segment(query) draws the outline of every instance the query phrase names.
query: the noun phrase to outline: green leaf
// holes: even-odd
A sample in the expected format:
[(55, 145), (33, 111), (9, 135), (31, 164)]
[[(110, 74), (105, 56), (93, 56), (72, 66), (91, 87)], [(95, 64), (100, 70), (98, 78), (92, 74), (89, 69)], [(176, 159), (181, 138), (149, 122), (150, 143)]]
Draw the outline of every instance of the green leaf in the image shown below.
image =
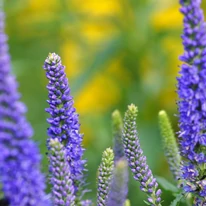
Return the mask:
[(171, 202), (170, 206), (178, 206), (180, 202), (184, 195), (182, 194), (178, 194), (175, 199)]
[(178, 193), (178, 188), (174, 185), (164, 178), (160, 177), (156, 177), (157, 181), (162, 187), (164, 190), (173, 192), (174, 193)]
[(143, 200), (146, 205), (151, 205), (151, 204), (144, 200)]

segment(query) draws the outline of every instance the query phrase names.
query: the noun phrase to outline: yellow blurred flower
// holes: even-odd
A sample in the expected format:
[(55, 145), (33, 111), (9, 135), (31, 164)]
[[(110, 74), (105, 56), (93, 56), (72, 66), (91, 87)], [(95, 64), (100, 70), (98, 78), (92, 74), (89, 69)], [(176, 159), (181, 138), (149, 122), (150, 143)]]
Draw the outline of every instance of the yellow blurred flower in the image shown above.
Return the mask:
[(168, 66), (166, 70), (165, 71), (165, 78), (167, 78), (167, 80), (166, 85), (162, 88), (159, 99), (160, 99), (160, 104), (164, 106), (165, 105), (169, 108), (175, 107), (174, 106), (175, 100), (177, 100), (177, 95), (175, 91), (176, 89), (176, 77), (178, 74), (179, 69), (179, 65), (181, 65), (181, 63), (178, 58), (183, 52), (183, 48), (182, 48), (180, 36), (179, 38), (172, 37), (170, 36), (162, 40), (162, 46), (169, 54), (169, 59), (167, 59), (167, 64)]
[(52, 21), (55, 17), (57, 9), (59, 4), (58, 1), (54, 0), (50, 0), (49, 3), (47, 1), (37, 0), (28, 0), (21, 11), (17, 17), (16, 21), (18, 25), (21, 29), (17, 30), (19, 31), (19, 35), (22, 39), (31, 37), (35, 37), (36, 38), (45, 34), (42, 34), (47, 32), (42, 30), (41, 32), (35, 30), (32, 26), (35, 25), (42, 24), (45, 22)]
[(61, 48), (62, 60), (63, 63), (66, 67), (65, 71), (69, 76), (70, 78), (74, 78), (81, 74), (83, 65), (82, 64), (82, 59), (81, 61), (82, 54), (81, 50), (79, 46), (76, 42), (72, 41), (65, 41)]
[[(162, 42), (162, 47), (170, 54), (168, 62), (169, 66), (170, 69), (171, 67), (171, 72), (172, 70), (174, 75), (174, 73), (176, 74), (178, 70), (178, 65), (182, 64), (181, 63), (178, 57), (183, 54), (183, 47), (181, 43), (181, 39), (180, 37), (178, 38), (170, 36), (167, 36), (169, 37), (163, 39)], [(165, 71), (170, 71), (169, 69)]]
[(115, 30), (114, 26), (110, 23), (105, 21), (102, 21), (100, 22), (96, 20), (97, 21), (90, 21), (82, 22), (81, 26), (81, 30), (82, 36), (85, 40), (87, 40), (90, 45), (97, 44), (101, 42), (103, 40), (110, 39), (116, 33)]
[(28, 7), (29, 7), (31, 11), (37, 12), (40, 13), (38, 12), (50, 11), (50, 12), (57, 9), (57, 8), (59, 4), (60, 3), (56, 0), (49, 0), (49, 3), (48, 1), (40, 0), (29, 0), (28, 3)]
[(117, 0), (80, 0), (73, 0), (73, 4), (78, 8), (78, 11), (84, 14), (92, 15), (93, 17), (96, 16), (102, 16), (100, 17), (107, 16), (115, 16), (119, 13), (120, 7), (121, 6), (119, 1)]
[[(121, 9), (121, 3), (117, 0), (87, 0), (86, 2), (82, 0), (73, 0), (72, 3), (77, 12), (80, 16), (83, 15), (84, 17), (80, 23), (79, 28), (80, 28), (79, 32), (82, 38), (87, 44), (91, 46), (88, 50), (88, 53), (90, 53), (90, 57), (93, 58), (97, 48), (103, 43), (103, 41), (111, 39), (117, 31), (113, 23), (108, 20), (109, 17), (115, 17), (119, 14)], [(95, 114), (100, 114), (108, 110), (110, 107), (118, 102), (121, 96), (118, 86), (114, 79), (114, 69), (116, 73), (120, 73), (119, 63), (112, 63), (107, 69), (100, 73), (98, 73), (93, 77), (88, 82), (75, 98), (75, 105), (79, 113), (83, 114), (91, 113), (91, 111), (95, 111)], [(81, 55), (83, 55), (78, 49), (78, 45), (74, 42), (68, 41), (67, 43), (62, 45), (63, 59), (65, 60), (67, 68), (67, 72), (74, 77), (80, 74), (82, 72), (83, 65), (78, 61), (81, 61)]]
[(179, 6), (176, 4), (173, 5), (165, 8), (163, 8), (157, 9), (153, 14), (151, 18), (152, 18), (151, 21), (154, 28), (158, 30), (165, 29), (169, 29), (180, 28), (182, 25), (182, 18), (183, 18), (180, 12), (179, 11)]
[(99, 114), (104, 112), (108, 110), (110, 107), (118, 102), (121, 96), (120, 91), (116, 83), (114, 82), (113, 77), (109, 76), (106, 72), (102, 73), (99, 73), (91, 79), (87, 85), (86, 85), (76, 97), (75, 102), (76, 107), (79, 112), (80, 113), (84, 115), (84, 114), (91, 113), (99, 115)]

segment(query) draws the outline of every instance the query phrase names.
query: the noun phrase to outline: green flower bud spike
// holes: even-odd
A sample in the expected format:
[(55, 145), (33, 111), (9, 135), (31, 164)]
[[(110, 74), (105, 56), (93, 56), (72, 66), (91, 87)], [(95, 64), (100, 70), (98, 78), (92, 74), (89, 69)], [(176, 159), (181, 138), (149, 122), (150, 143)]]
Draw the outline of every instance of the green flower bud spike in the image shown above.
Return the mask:
[(146, 157), (143, 153), (143, 151), (141, 148), (137, 131), (136, 126), (136, 119), (138, 111), (137, 107), (133, 104), (132, 104), (128, 106), (128, 109), (125, 114), (124, 120), (123, 141), (125, 155), (127, 158), (128, 164), (133, 174), (134, 179), (140, 183), (140, 189), (148, 195), (147, 201), (148, 205), (155, 206), (161, 206), (161, 195), (162, 191), (158, 188), (158, 184), (151, 171), (147, 163)]
[(122, 158), (123, 156), (124, 158), (124, 150), (123, 148), (122, 137), (123, 123), (121, 115), (119, 111), (117, 110), (115, 110), (112, 114), (112, 124), (113, 134), (114, 144), (113, 148), (115, 157), (113, 158), (115, 158), (115, 162)]
[(127, 199), (124, 204), (124, 206), (130, 206), (131, 204), (130, 205), (130, 201), (131, 200)]
[(97, 206), (107, 206), (108, 196), (110, 189), (114, 167), (114, 154), (112, 149), (111, 148), (107, 148), (103, 153), (102, 160), (98, 172), (98, 180), (97, 199)]
[(159, 122), (162, 138), (162, 140), (164, 151), (168, 161), (170, 170), (172, 173), (175, 179), (178, 180), (180, 177), (180, 168), (181, 158), (180, 156), (178, 147), (174, 133), (170, 122), (168, 116), (166, 112), (162, 110), (162, 111), (159, 112)]

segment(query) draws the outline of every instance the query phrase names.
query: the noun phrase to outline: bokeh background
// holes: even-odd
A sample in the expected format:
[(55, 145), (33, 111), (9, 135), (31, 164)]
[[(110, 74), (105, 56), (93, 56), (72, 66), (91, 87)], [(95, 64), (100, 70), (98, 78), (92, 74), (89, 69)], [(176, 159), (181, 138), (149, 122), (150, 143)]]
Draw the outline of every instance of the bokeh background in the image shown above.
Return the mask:
[[(6, 17), (6, 31), (9, 36), (9, 43), (13, 70), (19, 82), (19, 89), (22, 94), (22, 99), (28, 107), (28, 118), (35, 131), (34, 139), (39, 143), (43, 158), (43, 170), (47, 175), (47, 163), (45, 142), (47, 137), (46, 130), (48, 126), (46, 122), (47, 115), (44, 110), (47, 106), (47, 92), (45, 87), (47, 83), (42, 65), (49, 52), (56, 52), (62, 57), (62, 61), (65, 66), (76, 108), (80, 116), (81, 130), (84, 136), (85, 157), (88, 161), (88, 171), (87, 175), (88, 187), (93, 191), (86, 196), (95, 200), (96, 190), (96, 172), (104, 149), (112, 145), (111, 112), (117, 108), (124, 114), (128, 104), (133, 103), (139, 106), (138, 127), (140, 142), (150, 165), (155, 175), (163, 176), (172, 181), (162, 149), (157, 116), (159, 110), (165, 109), (169, 114), (175, 130), (178, 131), (177, 124), (177, 117), (173, 114), (177, 114), (176, 102), (177, 98), (175, 85), (180, 63), (177, 57), (183, 53), (181, 42), (182, 17), (179, 11), (178, 1), (164, 0), (17, 0), (6, 0), (5, 5)], [(129, 198), (132, 204), (141, 206), (146, 204), (142, 201), (147, 197), (139, 190), (139, 186), (131, 177), (129, 187)], [(173, 198), (170, 193), (164, 191), (163, 197), (165, 200), (163, 205), (168, 205)]]

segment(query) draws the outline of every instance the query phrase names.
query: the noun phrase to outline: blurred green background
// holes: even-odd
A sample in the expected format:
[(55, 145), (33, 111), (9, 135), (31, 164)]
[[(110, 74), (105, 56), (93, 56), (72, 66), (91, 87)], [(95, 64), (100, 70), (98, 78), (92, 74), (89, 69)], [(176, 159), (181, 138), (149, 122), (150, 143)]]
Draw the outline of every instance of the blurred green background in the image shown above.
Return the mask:
[[(45, 144), (47, 136), (46, 131), (48, 125), (46, 121), (47, 115), (44, 110), (47, 106), (47, 92), (45, 87), (47, 83), (42, 66), (49, 52), (56, 52), (62, 57), (62, 61), (65, 66), (77, 110), (80, 115), (81, 131), (84, 135), (85, 157), (88, 161), (88, 177), (89, 187), (93, 191), (86, 196), (95, 200), (96, 188), (96, 172), (104, 149), (112, 145), (111, 112), (117, 108), (124, 114), (128, 104), (133, 103), (139, 106), (138, 127), (140, 142), (150, 165), (155, 175), (161, 175), (171, 180), (171, 176), (162, 150), (157, 117), (158, 111), (164, 109), (168, 111), (175, 129), (177, 132), (177, 117), (173, 116), (177, 113), (176, 103), (177, 97), (175, 91), (176, 78), (180, 63), (177, 58), (183, 51), (181, 41), (182, 17), (178, 10), (179, 8), (178, 1), (164, 0), (30, 0), (8, 1), (5, 2), (6, 20), (6, 31), (9, 36), (9, 43), (12, 60), (13, 71), (17, 77), (20, 85), (19, 89), (22, 94), (22, 99), (28, 107), (28, 118), (35, 131), (34, 139), (39, 143), (43, 157), (43, 171), (47, 174), (46, 148)], [(143, 201), (146, 197), (139, 189), (139, 185), (130, 178), (129, 195), (132, 205), (146, 205)], [(172, 198), (171, 194), (165, 191), (162, 196), (165, 200), (163, 205), (168, 205)]]

